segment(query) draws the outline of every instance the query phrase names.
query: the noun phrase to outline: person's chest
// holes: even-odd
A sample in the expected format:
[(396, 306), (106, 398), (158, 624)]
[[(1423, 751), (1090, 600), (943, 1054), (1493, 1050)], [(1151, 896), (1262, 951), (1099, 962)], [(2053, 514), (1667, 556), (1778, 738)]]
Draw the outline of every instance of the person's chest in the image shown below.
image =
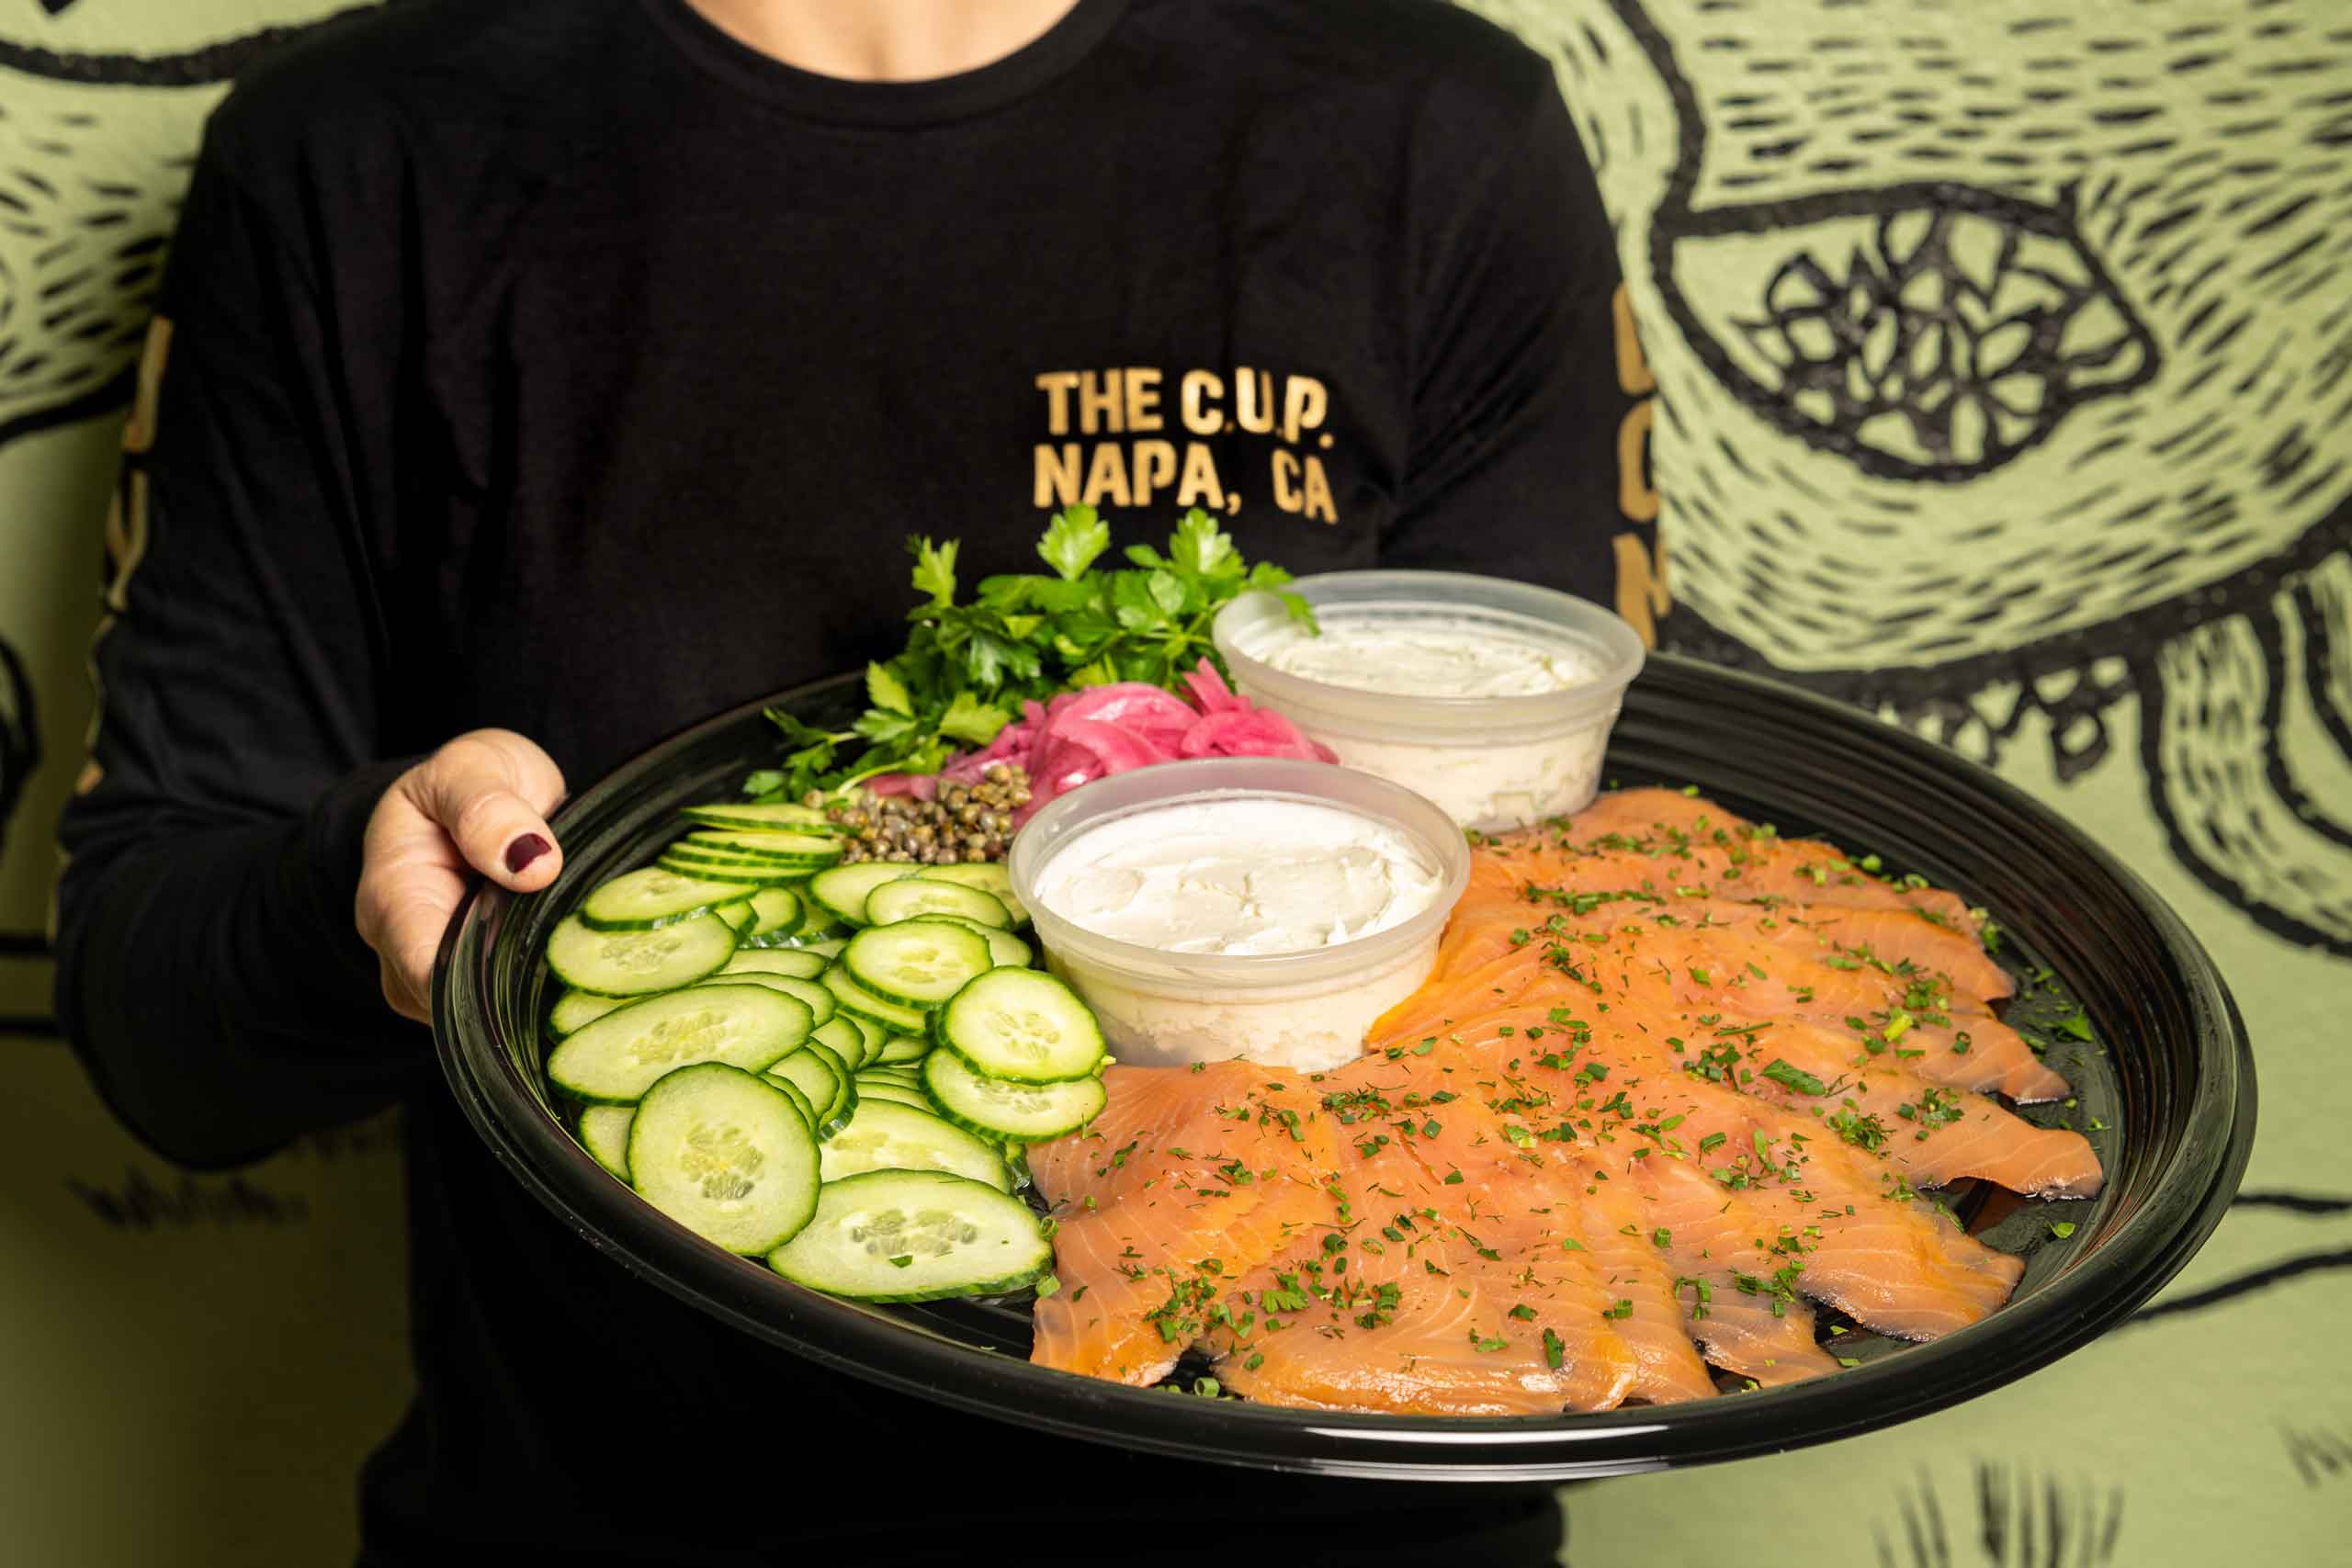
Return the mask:
[[(636, 157), (582, 174), (540, 199), (493, 285), (435, 328), (424, 391), (450, 441), (432, 567), (409, 573), (409, 626), (480, 695), (481, 721), (578, 730), (593, 759), (719, 707), (890, 652), (910, 604), (909, 536), (960, 538), (965, 581), (991, 571), (1039, 570), (1034, 545), (1055, 511), (1082, 502), (1108, 517), (1116, 544), (1159, 543), (1191, 507), (1215, 514), (1246, 555), (1306, 571), (1371, 564), (1396, 504), (1409, 434), (1404, 268), (1383, 222), (1383, 173), (1360, 165), (1355, 190), (1322, 190), (1273, 120), (1239, 113), (1212, 132), (1184, 137), (1142, 115), (1082, 136), (1057, 133), (1086, 118), (1014, 116), (991, 130), (892, 137), (764, 126), (739, 116), (677, 127)], [(606, 694), (606, 710), (584, 717), (572, 709), (576, 690)]]

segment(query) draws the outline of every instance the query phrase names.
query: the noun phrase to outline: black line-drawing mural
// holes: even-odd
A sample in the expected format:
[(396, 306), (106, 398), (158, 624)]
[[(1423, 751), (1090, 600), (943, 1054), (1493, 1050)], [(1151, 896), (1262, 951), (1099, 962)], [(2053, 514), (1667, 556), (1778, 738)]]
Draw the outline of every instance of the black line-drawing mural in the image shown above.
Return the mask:
[[(192, 164), (199, 122), (235, 73), (294, 38), (368, 6), (320, 0), (305, 18), (301, 3), (258, 5), (253, 0), (175, 0), (168, 6), (127, 0), (40, 0), (0, 16), (0, 452), (20, 439), (112, 412), (129, 401), (179, 199)], [(30, 647), (18, 627), (0, 626), (0, 851), (49, 858), (34, 832), (12, 831), (36, 766), (74, 751), (81, 737), (42, 733), (40, 717), (65, 705), (37, 692), (37, 671), (79, 671), (81, 651)], [(17, 570), (36, 573), (72, 552), (44, 549), (45, 543), (96, 525), (96, 518), (42, 514), (52, 502), (38, 491), (0, 494), (0, 554)], [(0, 909), (0, 957), (37, 956), (44, 951), (40, 908)], [(54, 594), (85, 594), (91, 585), (77, 581), (48, 584)], [(42, 1020), (9, 1017), (12, 1030), (40, 1026)]]
[(22, 660), (4, 637), (0, 637), (0, 852), (6, 852), (6, 826), (22, 794), (26, 780), (41, 758), (37, 706), (28, 674)]
[(1924, 1472), (1898, 1496), (1894, 1517), (1875, 1526), (1876, 1559), (1883, 1568), (2102, 1568), (2118, 1562), (2124, 1525), (2124, 1496), (2120, 1489), (2099, 1488), (2083, 1478), (2036, 1474), (2000, 1461), (1980, 1461), (1972, 1467), (1967, 1498), (1949, 1510), (1931, 1476)]
[[(2266, 930), (2352, 958), (2352, 655), (2345, 651), (2352, 570), (2352, 15), (2290, 0), (2216, 8), (2160, 2), (2094, 11), (1823, 0), (1491, 0), (1481, 7), (1553, 51), (1612, 208), (1660, 397), (1656, 439), (1675, 610), (1659, 627), (1664, 645), (1773, 671), (1880, 710), (1988, 761), (2041, 728), (2060, 778), (2132, 761), (2184, 866)], [(2111, 757), (2118, 710), (2139, 708), (2139, 757)]]
[[(2018, 0), (1467, 0), (1552, 54), (1611, 212), (1656, 404), (1647, 434), (1660, 581), (1639, 584), (1662, 647), (1765, 671), (1868, 708), (1973, 757), (2110, 801), (2136, 795), (2177, 865), (2238, 913), (2242, 949), (2352, 961), (2352, 8), (2318, 0), (2070, 7)], [(1980, 1464), (1973, 1497), (1925, 1477), (1874, 1528), (1880, 1562), (2071, 1568), (2163, 1557), (2161, 1542), (2118, 1547), (2128, 1474), (2062, 1483)], [(2352, 1271), (2343, 1163), (2322, 1161), (2240, 1200), (2250, 1239), (2224, 1268), (2169, 1294), (2118, 1335), (2119, 1351), (2200, 1314), (2244, 1322), (2282, 1292)], [(2333, 1475), (2341, 1429), (2301, 1425), (2287, 1444), (2302, 1478)]]

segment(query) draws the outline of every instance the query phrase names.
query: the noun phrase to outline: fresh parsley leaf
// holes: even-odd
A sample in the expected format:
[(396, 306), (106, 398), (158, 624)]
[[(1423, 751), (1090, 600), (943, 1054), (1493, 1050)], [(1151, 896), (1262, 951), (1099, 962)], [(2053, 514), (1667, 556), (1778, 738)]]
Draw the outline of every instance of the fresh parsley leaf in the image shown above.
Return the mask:
[(1038, 553), (1064, 581), (1077, 581), (1110, 545), (1110, 530), (1092, 506), (1079, 503), (1056, 513), (1038, 546)]
[(1202, 509), (1195, 507), (1184, 514), (1170, 543), (1170, 564), (1178, 570), (1206, 577), (1242, 576), (1243, 566), (1232, 541)]
[(1010, 715), (1003, 709), (980, 701), (968, 691), (958, 690), (935, 727), (942, 735), (977, 746), (986, 746), (1010, 720)]
[(876, 708), (910, 718), (913, 711), (910, 698), (903, 682), (884, 665), (871, 661), (866, 665), (865, 682), (869, 702)]
[(915, 591), (927, 596), (925, 608), (944, 608), (953, 604), (956, 588), (956, 562), (960, 542), (952, 539), (943, 546), (936, 546), (927, 537), (910, 538), (909, 548), (917, 559), (911, 579)]

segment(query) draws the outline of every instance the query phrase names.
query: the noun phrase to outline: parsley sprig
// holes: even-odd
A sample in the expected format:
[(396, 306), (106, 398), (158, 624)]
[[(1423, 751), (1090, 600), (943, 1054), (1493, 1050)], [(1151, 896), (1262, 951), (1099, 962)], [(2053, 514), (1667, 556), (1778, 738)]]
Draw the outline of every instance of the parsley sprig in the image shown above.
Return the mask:
[(957, 541), (910, 537), (912, 587), (920, 596), (904, 651), (866, 670), (867, 709), (844, 731), (821, 731), (776, 708), (767, 711), (790, 747), (779, 768), (761, 770), (745, 780), (745, 794), (763, 799), (797, 798), (812, 790), (836, 792), (885, 773), (936, 773), (958, 749), (985, 746), (1017, 715), (1023, 701), (1044, 701), (1068, 689), (1132, 680), (1173, 690), (1203, 657), (1216, 659), (1208, 630), (1216, 611), (1245, 591), (1276, 591), (1295, 619), (1312, 629), (1314, 615), (1301, 595), (1283, 591), (1291, 574), (1269, 562), (1248, 563), (1210, 515), (1196, 507), (1182, 516), (1164, 551), (1137, 544), (1123, 551), (1127, 566), (1099, 570), (1094, 563), (1111, 547), (1111, 530), (1093, 507), (1077, 503), (1054, 514), (1036, 548), (1049, 572), (1002, 574), (980, 579), (968, 601), (958, 601)]

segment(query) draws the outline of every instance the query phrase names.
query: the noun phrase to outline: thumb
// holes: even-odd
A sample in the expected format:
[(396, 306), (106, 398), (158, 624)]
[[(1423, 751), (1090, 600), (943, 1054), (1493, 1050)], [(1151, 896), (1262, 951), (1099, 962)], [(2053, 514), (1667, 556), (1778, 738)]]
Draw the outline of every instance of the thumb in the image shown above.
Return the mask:
[(564, 796), (561, 771), (536, 742), (508, 730), (486, 729), (470, 732), (446, 744), (406, 784), (421, 813), (446, 832), (468, 865), (514, 892), (531, 892), (548, 886), (561, 870), (562, 852), (545, 818)]

